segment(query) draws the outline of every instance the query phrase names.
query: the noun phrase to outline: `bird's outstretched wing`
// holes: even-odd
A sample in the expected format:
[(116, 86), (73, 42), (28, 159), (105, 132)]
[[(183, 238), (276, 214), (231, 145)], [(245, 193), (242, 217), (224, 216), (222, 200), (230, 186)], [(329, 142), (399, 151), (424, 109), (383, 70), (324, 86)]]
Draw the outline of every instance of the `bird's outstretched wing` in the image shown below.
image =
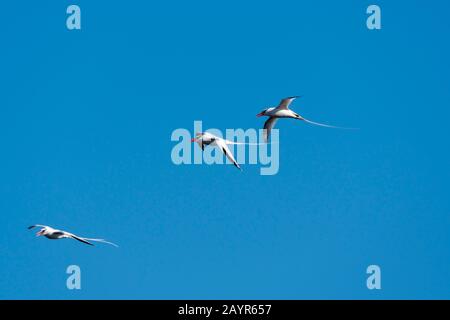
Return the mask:
[(36, 227), (40, 227), (45, 228), (43, 227), (48, 227), (48, 226), (36, 224), (37, 225), (32, 225), (28, 227), (28, 229), (32, 229)]
[(204, 150), (204, 144), (202, 139), (201, 138), (196, 141), (196, 142), (202, 150), (203, 152)]
[(288, 110), (289, 108), (289, 106), (292, 102), (294, 100), (300, 96), (291, 96), (293, 97), (288, 97), (281, 100), (277, 108), (277, 109), (284, 110)]
[(263, 137), (265, 142), (267, 142), (271, 131), (275, 124), (277, 120), (278, 119), (274, 117), (270, 117), (264, 124), (264, 128)]
[(216, 139), (215, 141), (217, 146), (220, 148), (225, 155), (238, 169), (242, 170), (238, 163), (237, 163), (228, 147), (226, 142), (222, 139)]

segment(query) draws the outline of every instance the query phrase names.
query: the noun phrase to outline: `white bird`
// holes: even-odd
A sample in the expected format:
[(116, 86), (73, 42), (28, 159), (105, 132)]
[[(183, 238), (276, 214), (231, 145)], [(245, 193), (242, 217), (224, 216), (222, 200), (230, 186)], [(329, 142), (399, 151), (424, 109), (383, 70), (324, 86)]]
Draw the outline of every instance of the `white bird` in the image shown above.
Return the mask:
[(338, 127), (320, 123), (314, 122), (306, 119), (293, 111), (289, 109), (289, 106), (295, 99), (301, 96), (293, 96), (282, 99), (277, 107), (271, 107), (264, 110), (257, 114), (257, 117), (268, 116), (269, 118), (264, 125), (264, 140), (267, 142), (271, 130), (274, 126), (278, 118), (291, 118), (299, 120), (302, 120), (311, 124), (330, 128), (345, 129), (355, 129), (351, 128)]
[(40, 227), (41, 228), (36, 234), (36, 236), (45, 236), (46, 238), (54, 240), (57, 239), (71, 238), (92, 246), (94, 245), (88, 241), (92, 241), (104, 243), (112, 245), (116, 247), (118, 247), (117, 245), (111, 242), (109, 242), (103, 239), (96, 239), (90, 238), (80, 237), (71, 233), (62, 230), (58, 230), (48, 226), (42, 225), (33, 225), (29, 227), (28, 228), (28, 229), (32, 229), (36, 227)]
[(200, 132), (202, 133), (197, 133), (195, 137), (191, 139), (191, 142), (197, 142), (200, 147), (204, 150), (205, 145), (217, 146), (225, 155), (238, 169), (242, 170), (238, 163), (236, 161), (228, 147), (229, 144), (243, 144), (245, 143), (240, 143), (227, 140), (216, 136), (210, 133), (206, 132)]

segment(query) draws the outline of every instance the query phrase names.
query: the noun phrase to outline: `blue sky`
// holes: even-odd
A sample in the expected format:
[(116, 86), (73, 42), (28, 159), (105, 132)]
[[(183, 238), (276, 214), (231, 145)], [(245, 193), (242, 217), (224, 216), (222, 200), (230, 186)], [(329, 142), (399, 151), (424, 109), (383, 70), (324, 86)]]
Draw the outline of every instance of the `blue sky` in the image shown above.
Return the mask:
[[(450, 4), (443, 1), (276, 1), (176, 1), (155, 3), (147, 1), (74, 1), (82, 10), (82, 31), (68, 31), (65, 25), (67, 2), (43, 0), (5, 2), (0, 13), (1, 58), (0, 63), (0, 140), (2, 151), (0, 159), (0, 299), (214, 299), (218, 298), (291, 299), (335, 299), (450, 298), (449, 173), (450, 64), (449, 59)], [(280, 121), (280, 171), (275, 176), (260, 176), (258, 165), (242, 165), (243, 173), (230, 165), (174, 165), (171, 160), (171, 132), (178, 128), (192, 129), (194, 120), (202, 120), (205, 128), (261, 128), (263, 121), (255, 116), (262, 108), (277, 104), (281, 97), (303, 94), (291, 107), (311, 120), (362, 128), (358, 131), (342, 131), (316, 127), (294, 121)], [(37, 222), (91, 237), (103, 237), (119, 244), (120, 248), (99, 245), (91, 248), (75, 241), (38, 239), (25, 227)], [(382, 8), (382, 31), (369, 31), (366, 27), (366, 7), (374, 2)], [(82, 267), (82, 290), (67, 291), (65, 270), (70, 263)], [(382, 290), (367, 290), (365, 269), (372, 263), (382, 267)]]

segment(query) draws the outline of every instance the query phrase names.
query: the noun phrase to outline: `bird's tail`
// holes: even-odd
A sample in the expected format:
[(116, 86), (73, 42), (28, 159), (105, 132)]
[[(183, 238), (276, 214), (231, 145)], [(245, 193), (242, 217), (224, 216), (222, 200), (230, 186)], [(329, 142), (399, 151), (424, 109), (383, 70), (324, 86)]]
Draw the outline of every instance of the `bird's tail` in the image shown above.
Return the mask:
[(301, 120), (302, 120), (308, 123), (319, 126), (325, 127), (338, 129), (353, 130), (358, 130), (359, 128), (342, 127), (336, 126), (325, 124), (319, 123), (306, 119), (302, 117)]
[(99, 242), (112, 245), (116, 247), (120, 247), (114, 243), (107, 241), (103, 239), (99, 239), (87, 238), (82, 238), (85, 240), (97, 242)]
[(254, 143), (240, 142), (236, 142), (228, 140), (225, 140), (226, 144), (231, 145), (248, 145), (255, 146), (269, 144), (273, 142), (258, 143)]

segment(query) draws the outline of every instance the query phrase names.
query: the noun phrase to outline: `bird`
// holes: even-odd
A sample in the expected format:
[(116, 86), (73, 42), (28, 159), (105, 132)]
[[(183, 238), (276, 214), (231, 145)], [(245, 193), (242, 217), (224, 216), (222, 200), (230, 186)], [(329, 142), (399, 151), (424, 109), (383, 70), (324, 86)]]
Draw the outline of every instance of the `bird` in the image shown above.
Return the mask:
[(53, 228), (49, 226), (36, 224), (28, 227), (28, 229), (32, 229), (38, 227), (42, 228), (36, 233), (36, 236), (44, 236), (49, 239), (55, 240), (60, 239), (69, 238), (77, 240), (88, 245), (95, 246), (89, 241), (95, 242), (99, 242), (109, 244), (118, 247), (117, 245), (111, 242), (107, 241), (103, 239), (98, 239), (81, 237), (63, 230), (58, 230)]
[(268, 116), (269, 118), (264, 124), (264, 131), (263, 138), (267, 143), (270, 132), (279, 118), (291, 118), (304, 121), (311, 124), (324, 127), (342, 129), (356, 129), (352, 128), (339, 127), (320, 123), (314, 122), (303, 117), (298, 114), (290, 109), (289, 108), (290, 104), (296, 99), (301, 97), (299, 96), (290, 96), (292, 97), (283, 98), (277, 107), (270, 107), (261, 111), (261, 112), (256, 115), (257, 117)]
[(210, 133), (206, 132), (199, 132), (201, 133), (196, 133), (195, 137), (191, 139), (191, 142), (197, 142), (200, 147), (204, 151), (205, 146), (217, 146), (234, 165), (236, 167), (240, 170), (242, 170), (241, 168), (233, 156), (231, 152), (228, 147), (229, 144), (244, 144), (241, 143), (230, 141), (216, 136)]

